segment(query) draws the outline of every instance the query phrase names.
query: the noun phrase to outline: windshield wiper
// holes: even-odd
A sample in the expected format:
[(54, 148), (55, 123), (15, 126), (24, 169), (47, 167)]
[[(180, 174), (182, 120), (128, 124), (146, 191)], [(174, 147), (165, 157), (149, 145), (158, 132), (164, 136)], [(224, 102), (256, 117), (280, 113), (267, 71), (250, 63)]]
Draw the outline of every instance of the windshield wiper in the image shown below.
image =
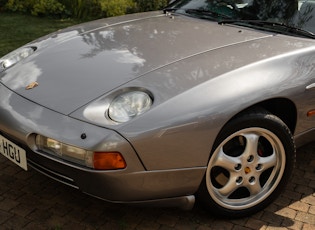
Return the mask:
[(186, 13), (191, 14), (198, 14), (198, 16), (207, 16), (207, 17), (209, 16), (213, 18), (217, 18), (232, 19), (232, 17), (224, 14), (209, 10), (203, 9), (183, 9)]
[(181, 8), (167, 8), (163, 9), (163, 12), (165, 13), (170, 12), (174, 12), (180, 9)]
[(255, 20), (222, 20), (218, 23), (221, 24), (235, 24), (243, 26), (257, 26), (271, 31), (276, 32), (287, 34), (292, 34), (301, 36), (309, 38), (315, 38), (315, 34), (309, 31), (282, 23), (276, 22), (267, 21)]

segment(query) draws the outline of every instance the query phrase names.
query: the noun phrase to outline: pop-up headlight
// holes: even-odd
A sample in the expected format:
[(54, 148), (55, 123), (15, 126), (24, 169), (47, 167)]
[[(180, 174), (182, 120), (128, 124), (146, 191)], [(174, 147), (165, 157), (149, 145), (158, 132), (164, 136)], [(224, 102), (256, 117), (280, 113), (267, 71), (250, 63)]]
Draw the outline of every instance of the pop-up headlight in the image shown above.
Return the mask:
[(36, 48), (37, 47), (22, 47), (24, 48), (20, 48), (8, 54), (1, 58), (0, 59), (0, 72), (14, 65), (22, 60), (26, 58), (35, 52)]
[(152, 100), (150, 96), (146, 93), (141, 91), (132, 91), (130, 92), (124, 93), (116, 97), (111, 103), (108, 110), (108, 116), (114, 121), (121, 123), (126, 122), (139, 115), (149, 110), (152, 104)]

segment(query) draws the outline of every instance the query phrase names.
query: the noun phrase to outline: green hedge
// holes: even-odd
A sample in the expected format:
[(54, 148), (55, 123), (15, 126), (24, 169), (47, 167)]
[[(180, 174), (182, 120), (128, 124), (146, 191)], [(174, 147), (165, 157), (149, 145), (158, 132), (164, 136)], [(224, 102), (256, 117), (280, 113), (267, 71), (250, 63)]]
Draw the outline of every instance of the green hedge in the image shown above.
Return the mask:
[(166, 6), (168, 1), (166, 0), (134, 0), (137, 6), (137, 9), (139, 12), (150, 11), (161, 9)]
[(162, 8), (167, 5), (168, 0), (0, 0), (0, 11), (15, 12), (19, 12), (31, 14), (37, 16), (51, 16), (63, 18), (69, 17), (83, 19), (107, 17), (121, 15), (128, 13), (148, 11), (157, 10)]

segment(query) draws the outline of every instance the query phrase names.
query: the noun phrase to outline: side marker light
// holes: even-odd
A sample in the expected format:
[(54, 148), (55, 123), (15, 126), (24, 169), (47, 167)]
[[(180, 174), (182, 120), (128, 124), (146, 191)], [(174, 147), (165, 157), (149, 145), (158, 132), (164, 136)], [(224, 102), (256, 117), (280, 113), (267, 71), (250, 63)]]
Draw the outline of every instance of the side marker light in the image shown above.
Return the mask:
[(315, 115), (315, 110), (311, 110), (307, 112), (307, 117), (310, 117)]

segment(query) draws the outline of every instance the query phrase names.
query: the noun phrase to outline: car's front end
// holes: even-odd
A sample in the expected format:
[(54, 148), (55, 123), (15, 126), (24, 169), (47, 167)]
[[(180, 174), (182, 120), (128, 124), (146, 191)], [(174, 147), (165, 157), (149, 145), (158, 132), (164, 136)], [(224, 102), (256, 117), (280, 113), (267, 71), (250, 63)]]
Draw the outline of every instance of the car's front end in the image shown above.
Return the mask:
[(171, 206), (180, 206), (187, 209), (193, 207), (195, 194), (201, 191), (203, 199), (222, 214), (232, 213), (236, 216), (242, 216), (265, 207), (278, 193), (287, 180), (293, 165), (294, 147), (292, 132), (303, 133), (312, 127), (311, 120), (306, 128), (299, 125), (310, 118), (305, 117), (304, 110), (313, 111), (306, 99), (313, 96), (312, 92), (305, 93), (305, 86), (311, 84), (314, 49), (313, 35), (304, 31), (289, 29), (282, 24), (229, 18), (251, 4), (232, 4), (224, 1), (219, 4), (228, 13), (186, 8), (185, 3), (206, 4), (198, 1), (176, 1), (163, 12), (153, 12), (100, 20), (57, 32), (30, 43), (0, 59), (0, 153), (27, 171), (29, 166), (57, 180), (91, 195), (111, 202), (130, 203), (152, 203)]
[[(147, 171), (130, 143), (115, 131), (94, 125), (78, 120), (43, 107), (22, 97), (0, 84), (1, 100), (1, 122), (0, 126), (1, 144), (1, 151), (6, 157), (26, 170), (32, 167), (50, 177), (80, 190), (91, 195), (113, 202), (127, 202), (131, 203), (158, 200), (166, 197), (168, 198), (179, 197), (173, 205), (178, 205), (186, 208), (194, 203), (188, 197), (180, 197), (185, 194), (192, 194), (198, 184), (194, 177), (202, 177), (204, 169), (198, 169)], [(172, 204), (172, 199), (167, 200), (168, 204)], [(160, 185), (165, 188), (161, 192)], [(166, 201), (160, 200), (162, 204)]]

